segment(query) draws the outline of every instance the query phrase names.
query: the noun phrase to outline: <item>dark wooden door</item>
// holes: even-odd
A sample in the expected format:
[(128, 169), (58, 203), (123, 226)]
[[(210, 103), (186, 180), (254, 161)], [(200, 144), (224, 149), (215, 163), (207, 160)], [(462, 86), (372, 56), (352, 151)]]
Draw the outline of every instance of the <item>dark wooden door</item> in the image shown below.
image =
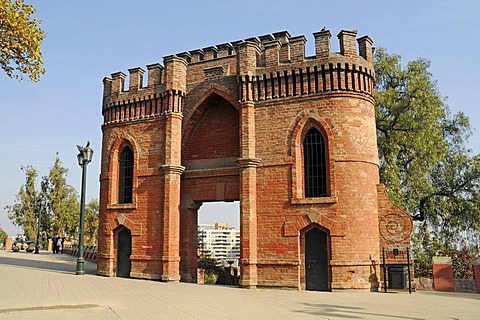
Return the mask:
[(328, 291), (328, 265), (327, 234), (319, 229), (315, 228), (305, 233), (305, 259), (306, 281), (306, 290)]
[(131, 233), (128, 229), (124, 229), (118, 233), (117, 261), (117, 277), (130, 277), (131, 265), (130, 257), (131, 255)]
[(394, 289), (404, 289), (405, 287), (405, 271), (403, 266), (389, 266), (388, 269), (389, 284), (389, 288)]

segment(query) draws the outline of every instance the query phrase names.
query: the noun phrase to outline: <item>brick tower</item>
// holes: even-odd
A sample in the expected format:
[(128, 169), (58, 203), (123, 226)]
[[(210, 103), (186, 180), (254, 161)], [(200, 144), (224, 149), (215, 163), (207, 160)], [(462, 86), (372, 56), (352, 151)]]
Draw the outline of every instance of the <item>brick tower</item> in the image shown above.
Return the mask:
[[(356, 39), (356, 30), (339, 32), (340, 53), (330, 51), (330, 31), (315, 32), (315, 56), (305, 57), (305, 36), (292, 36), (286, 31), (195, 50), (165, 57), (163, 64), (148, 65), (147, 85), (142, 84), (144, 70), (140, 68), (129, 69), (129, 86), (124, 88), (125, 73), (119, 72), (104, 80), (103, 114), (104, 118), (101, 173), (99, 248), (97, 274), (108, 276), (122, 276), (173, 281), (197, 282), (197, 236), (198, 210), (203, 202), (240, 200), (241, 257), (240, 284), (244, 287), (286, 287), (314, 290), (359, 289), (376, 290), (381, 284), (381, 247), (410, 246), (411, 219), (388, 200), (384, 187), (379, 184), (376, 136), (372, 40), (367, 36)], [(405, 259), (396, 257), (395, 264), (404, 264)]]

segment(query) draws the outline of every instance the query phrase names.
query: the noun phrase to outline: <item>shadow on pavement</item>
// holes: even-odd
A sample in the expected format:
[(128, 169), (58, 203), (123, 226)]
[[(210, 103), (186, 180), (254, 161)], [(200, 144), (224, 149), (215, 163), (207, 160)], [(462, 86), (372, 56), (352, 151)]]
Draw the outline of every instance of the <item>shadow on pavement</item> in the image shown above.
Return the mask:
[(376, 313), (368, 312), (364, 309), (359, 307), (353, 307), (342, 305), (318, 304), (304, 303), (305, 308), (298, 310), (295, 312), (308, 314), (316, 316), (329, 317), (336, 317), (348, 319), (364, 319), (368, 316), (373, 316), (378, 317), (384, 319), (403, 319), (420, 320), (424, 320), (424, 318), (405, 317), (403, 316), (388, 314)]
[[(32, 268), (55, 272), (68, 273), (75, 273), (76, 269), (76, 258), (65, 254), (55, 254), (48, 252), (42, 252), (38, 254), (22, 252), (15, 253), (10, 251), (3, 251), (0, 255), (0, 265), (12, 266), (26, 268)], [(87, 260), (85, 263), (85, 274), (96, 275), (96, 264)]]

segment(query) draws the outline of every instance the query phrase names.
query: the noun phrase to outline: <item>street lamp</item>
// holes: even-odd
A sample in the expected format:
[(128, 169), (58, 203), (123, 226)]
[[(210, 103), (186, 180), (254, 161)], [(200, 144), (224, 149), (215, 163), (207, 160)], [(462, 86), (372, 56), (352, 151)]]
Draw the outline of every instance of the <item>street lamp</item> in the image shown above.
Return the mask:
[[(43, 194), (42, 200), (40, 203), (39, 207), (37, 233), (35, 249), (35, 254), (39, 254), (39, 252), (40, 242), (39, 244), (41, 226), (42, 214), (44, 210), (46, 211), (47, 204), (47, 200), (45, 194)], [(45, 189), (45, 184), (46, 183), (42, 182), (42, 191), (46, 190)]]
[(39, 209), (38, 218), (37, 234), (36, 239), (35, 251), (34, 252), (35, 254), (39, 254), (39, 241), (40, 235), (41, 221), (42, 209)]
[(77, 145), (79, 152), (77, 156), (78, 162), (82, 169), (82, 182), (81, 191), (80, 214), (80, 227), (79, 250), (79, 256), (77, 260), (76, 273), (78, 275), (85, 275), (84, 263), (85, 265), (84, 250), (84, 226), (85, 204), (86, 178), (87, 165), (91, 162), (93, 154), (93, 150), (89, 147), (90, 143), (88, 140), (86, 146), (84, 147)]

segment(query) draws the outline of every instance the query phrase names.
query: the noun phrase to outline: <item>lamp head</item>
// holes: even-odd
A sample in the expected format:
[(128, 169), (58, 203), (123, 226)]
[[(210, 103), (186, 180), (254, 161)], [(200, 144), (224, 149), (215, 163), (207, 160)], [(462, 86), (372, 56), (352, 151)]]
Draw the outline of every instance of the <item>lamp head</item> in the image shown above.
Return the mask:
[(93, 150), (94, 149), (90, 148), (90, 143), (88, 140), (87, 143), (85, 147), (84, 147), (77, 145), (78, 151), (79, 149), (79, 153), (77, 156), (78, 162), (80, 166), (85, 165), (91, 162), (93, 155)]

